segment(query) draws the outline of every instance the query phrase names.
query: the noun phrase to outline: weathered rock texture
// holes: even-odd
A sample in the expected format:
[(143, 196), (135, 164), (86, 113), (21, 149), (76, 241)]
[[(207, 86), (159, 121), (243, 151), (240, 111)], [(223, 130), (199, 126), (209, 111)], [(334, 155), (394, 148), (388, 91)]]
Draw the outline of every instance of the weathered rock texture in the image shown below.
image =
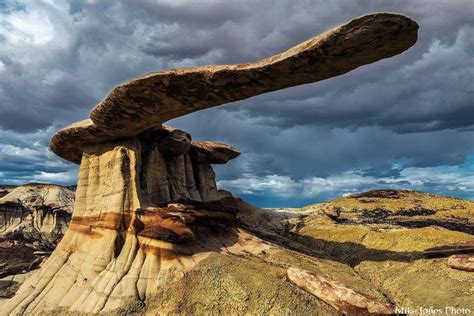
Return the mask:
[(74, 191), (69, 188), (54, 185), (44, 184), (29, 184), (11, 189), (6, 195), (0, 198), (0, 238), (14, 239), (37, 243), (47, 248), (53, 248), (64, 234), (66, 230), (72, 214), (74, 199)]
[(88, 143), (105, 141), (127, 136), (137, 135), (154, 126), (158, 126), (171, 119), (200, 110), (285, 88), (319, 81), (343, 74), (363, 65), (396, 55), (406, 50), (416, 42), (418, 25), (407, 17), (395, 14), (379, 13), (357, 18), (345, 24), (291, 48), (283, 53), (252, 63), (175, 69), (154, 73), (150, 73), (122, 84), (111, 91), (107, 97), (92, 110), (90, 119), (75, 123), (58, 132), (51, 141), (51, 149), (59, 156), (67, 160), (77, 163), (81, 161), (83, 146)]
[(28, 272), (38, 267), (42, 260), (41, 256), (36, 256), (34, 248), (26, 246), (24, 243), (14, 240), (5, 240), (0, 242), (0, 279), (6, 276), (14, 275)]
[[(340, 302), (346, 301), (345, 309), (359, 301), (378, 302), (383, 305), (414, 308), (427, 305), (443, 309), (446, 305), (473, 309), (472, 300), (474, 281), (470, 272), (449, 267), (447, 257), (471, 249), (473, 235), (451, 230), (468, 224), (464, 220), (474, 217), (474, 202), (409, 191), (398, 191), (398, 198), (377, 197), (368, 202), (362, 197), (358, 198), (348, 197), (302, 209), (286, 210), (262, 210), (237, 200), (238, 218), (236, 225), (250, 229), (251, 234), (240, 228), (221, 229), (218, 225), (212, 227), (213, 234), (206, 228), (195, 231), (195, 241), (179, 243), (181, 249), (192, 249), (184, 258), (193, 253), (197, 263), (180, 277), (172, 279), (142, 301), (124, 296), (124, 303), (114, 313), (136, 311), (163, 314), (287, 314), (310, 315), (319, 314), (340, 315), (329, 303), (331, 298)], [(332, 220), (321, 211), (322, 207), (332, 204), (341, 206), (343, 214), (349, 205), (351, 212), (377, 212), (378, 208), (387, 208), (394, 212), (403, 211), (406, 206), (413, 207), (414, 203), (436, 212), (453, 215), (458, 226), (449, 229), (431, 225), (420, 227), (413, 226), (403, 227), (396, 223), (386, 224), (350, 223)], [(303, 270), (320, 280), (325, 280), (331, 285), (323, 295), (309, 294), (302, 284), (295, 285), (286, 278), (288, 268)], [(15, 284), (25, 277), (4, 278), (5, 285)], [(176, 211), (184, 211), (181, 204), (172, 204), (167, 207)], [(426, 212), (416, 216), (420, 220), (433, 216)], [(341, 289), (358, 295), (341, 295)], [(367, 314), (363, 309), (358, 309), (358, 313), (349, 314)], [(410, 219), (410, 212), (399, 217)], [(431, 286), (434, 278), (438, 286)], [(2, 284), (0, 279), (0, 297)]]
[[(474, 214), (474, 202), (465, 200), (418, 192), (402, 190), (378, 190), (341, 198), (325, 203), (307, 207), (300, 211), (303, 216), (291, 220), (294, 224), (294, 228), (290, 230), (291, 240), (282, 242), (293, 249), (316, 257), (337, 261), (351, 266), (356, 274), (368, 281), (398, 307), (409, 307), (413, 309), (423, 306), (444, 309), (446, 305), (474, 310), (474, 279), (471, 272), (451, 267), (455, 260), (447, 258), (457, 254), (463, 258), (473, 254), (474, 238), (473, 226)], [(324, 209), (331, 207), (340, 209), (340, 214), (335, 220), (325, 214)], [(462, 264), (468, 263), (463, 259)]]
[[(233, 226), (236, 210), (231, 194), (217, 190), (213, 171), (207, 159), (195, 160), (189, 152), (193, 147), (189, 136), (181, 137), (186, 133), (174, 129), (166, 128), (147, 132), (139, 136), (85, 147), (78, 178), (74, 213), (68, 230), (53, 254), (39, 271), (26, 281), (12, 300), (7, 303), (4, 310), (14, 313), (26, 313), (42, 311), (64, 307), (69, 311), (94, 312), (109, 311), (122, 307), (125, 298), (138, 302), (145, 300), (167, 282), (181, 277), (202, 258), (201, 252), (219, 249), (223, 244), (214, 245), (199, 235), (206, 236), (209, 229), (223, 229)], [(235, 156), (236, 150), (226, 148)], [(166, 150), (159, 150), (164, 143)], [(224, 235), (223, 240), (231, 237)]]
[(447, 264), (451, 267), (455, 269), (463, 270), (465, 271), (474, 272), (474, 255), (462, 254), (460, 255), (454, 255), (449, 257), (448, 260)]
[[(347, 286), (358, 289), (371, 297), (383, 296), (363, 279), (355, 275), (349, 266), (341, 263), (328, 263), (265, 241), (254, 235), (261, 233), (261, 237), (278, 236), (287, 241), (289, 223), (286, 217), (279, 217), (279, 221), (269, 221), (252, 235), (242, 228), (250, 223), (264, 223), (261, 213), (217, 188), (211, 163), (224, 163), (237, 156), (238, 152), (225, 144), (208, 142), (192, 142), (188, 133), (161, 125), (167, 120), (196, 111), (287, 87), (319, 81), (345, 73), (360, 66), (401, 53), (416, 42), (418, 25), (408, 18), (400, 15), (380, 13), (361, 17), (292, 48), (283, 53), (254, 63), (168, 70), (143, 76), (125, 83), (116, 88), (91, 112), (90, 119), (76, 123), (56, 133), (51, 142), (50, 148), (62, 158), (81, 164), (73, 216), (69, 228), (51, 257), (20, 288), (15, 296), (0, 307), (0, 314), (84, 312), (89, 313), (107, 312), (120, 313), (139, 311), (167, 314), (224, 314), (228, 313), (249, 314), (308, 314), (317, 311), (335, 313), (331, 308), (310, 294), (305, 294), (287, 282), (285, 277), (288, 266), (296, 266), (314, 273), (329, 272), (337, 283), (339, 279), (346, 279)], [(237, 211), (243, 213), (237, 221)]]
[(395, 308), (393, 304), (389, 303), (359, 292), (355, 290), (321, 276), (311, 274), (306, 271), (294, 268), (289, 268), (287, 272), (289, 280), (299, 287), (312, 294), (330, 305), (338, 311), (347, 315), (381, 315), (385, 314), (390, 315), (395, 314)]
[(7, 194), (12, 190), (16, 187), (15, 186), (9, 185), (0, 185), (0, 198), (1, 198)]

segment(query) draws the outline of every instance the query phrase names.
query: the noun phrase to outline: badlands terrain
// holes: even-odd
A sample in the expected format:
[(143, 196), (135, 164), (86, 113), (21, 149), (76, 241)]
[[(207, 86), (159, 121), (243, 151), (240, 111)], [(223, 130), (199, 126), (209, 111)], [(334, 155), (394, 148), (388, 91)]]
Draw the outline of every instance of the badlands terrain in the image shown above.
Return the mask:
[[(196, 313), (230, 313), (313, 314), (316, 310), (324, 315), (354, 310), (368, 315), (367, 305), (378, 311), (387, 313), (398, 307), (410, 307), (415, 309), (421, 306), (467, 308), (473, 310), (474, 282), (472, 261), (463, 265), (452, 259), (474, 254), (474, 202), (453, 198), (412, 191), (384, 189), (361, 193), (298, 209), (260, 209), (239, 201), (238, 222), (206, 243), (225, 243), (209, 246), (198, 262), (177, 281), (171, 283), (147, 302), (149, 310), (181, 314)], [(48, 258), (48, 251), (33, 255), (42, 246), (43, 234), (34, 234), (33, 238), (25, 238), (25, 232), (36, 229), (31, 217), (37, 209), (49, 209), (52, 205), (67, 212), (70, 208), (73, 192), (69, 188), (37, 184), (18, 187), (0, 200), (2, 238), (0, 258), (9, 258), (22, 269), (11, 269), (1, 266), (0, 295), (3, 300), (14, 295), (25, 275), (30, 275)], [(3, 206), (20, 196), (24, 214), (8, 210)], [(66, 220), (59, 226), (49, 225), (48, 230), (43, 227), (44, 234), (55, 233), (56, 238), (61, 238)], [(120, 312), (141, 311), (140, 305)], [(50, 196), (50, 199), (37, 200), (39, 196)]]
[(25, 279), (29, 272), (37, 268), (56, 246), (66, 230), (70, 221), (73, 208), (75, 191), (75, 187), (63, 187), (47, 184), (28, 184), (21, 186), (0, 186), (0, 278), (4, 278), (0, 282), (0, 300), (12, 295), (21, 281)]
[(80, 165), (73, 210), (71, 188), (36, 185), (18, 188), (2, 187), (3, 240), (1, 247), (4, 269), (0, 315), (45, 314), (191, 314), (364, 315), (404, 313), (406, 309), (428, 308), (473, 310), (473, 202), (409, 191), (393, 190), (372, 191), (296, 210), (260, 209), (217, 187), (213, 164), (224, 164), (240, 155), (239, 150), (220, 142), (194, 141), (187, 132), (163, 124), (173, 118), (265, 93), (339, 76), (357, 68), (404, 52), (417, 42), (418, 24), (406, 16), (389, 13), (375, 13), (354, 19), (278, 54), (255, 62), (174, 69), (149, 73), (116, 86), (90, 113), (89, 117), (57, 131), (50, 141), (50, 149), (61, 158)]

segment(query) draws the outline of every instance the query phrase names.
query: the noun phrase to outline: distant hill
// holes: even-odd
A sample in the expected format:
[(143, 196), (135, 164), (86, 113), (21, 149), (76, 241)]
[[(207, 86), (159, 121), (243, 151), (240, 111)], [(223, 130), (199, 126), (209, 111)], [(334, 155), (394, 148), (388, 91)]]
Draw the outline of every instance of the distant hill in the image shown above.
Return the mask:
[(17, 186), (11, 185), (0, 185), (0, 198), (6, 195), (7, 194)]
[[(20, 186), (10, 186), (4, 185), (0, 186), (0, 278), (18, 275), (15, 280), (22, 278), (22, 275), (38, 267), (60, 240), (67, 228), (72, 214), (75, 194), (72, 188), (49, 184), (32, 183)], [(0, 280), (0, 299), (13, 295), (15, 291), (9, 288), (11, 284), (15, 290), (18, 282), (11, 280)]]
[(4, 187), (3, 189), (8, 192), (0, 198), (0, 237), (40, 243), (45, 246), (54, 247), (57, 241), (64, 233), (67, 228), (73, 209), (75, 192), (69, 188), (50, 184), (33, 183), (15, 187)]
[(343, 223), (386, 225), (396, 225), (404, 227), (416, 227), (437, 226), (451, 230), (474, 234), (473, 212), (474, 208), (474, 202), (461, 199), (414, 191), (391, 189), (369, 191), (339, 198), (328, 202), (307, 207), (304, 209), (319, 209), (338, 222)]
[[(474, 282), (468, 259), (474, 251), (474, 202), (419, 192), (392, 189), (369, 191), (298, 209), (260, 209), (237, 199), (238, 215), (238, 234), (232, 238), (210, 240), (206, 246), (215, 245), (199, 256), (201, 261), (181, 280), (169, 283), (163, 290), (167, 292), (150, 301), (152, 307), (161, 308), (162, 304), (184, 304), (183, 311), (194, 311), (193, 302), (199, 302), (202, 309), (218, 309), (223, 305), (245, 311), (251, 308), (280, 311), (290, 306), (299, 314), (313, 314), (315, 310), (333, 314), (323, 302), (339, 300), (348, 306), (365, 300), (370, 304), (415, 308), (422, 306), (444, 309), (446, 305), (474, 309), (472, 301)], [(38, 267), (38, 255), (33, 255), (28, 245), (16, 241), (7, 240), (0, 243), (0, 262), (6, 262), (2, 256), (10, 258), (8, 277), (0, 280), (0, 299), (12, 296), (27, 274), (14, 275)], [(45, 191), (49, 196), (42, 201), (64, 201), (68, 188), (34, 185), (20, 188), (8, 195), (8, 199), (18, 196), (22, 203), (34, 204), (41, 199), (28, 197), (40, 197)], [(316, 289), (311, 297), (304, 292), (311, 288)]]

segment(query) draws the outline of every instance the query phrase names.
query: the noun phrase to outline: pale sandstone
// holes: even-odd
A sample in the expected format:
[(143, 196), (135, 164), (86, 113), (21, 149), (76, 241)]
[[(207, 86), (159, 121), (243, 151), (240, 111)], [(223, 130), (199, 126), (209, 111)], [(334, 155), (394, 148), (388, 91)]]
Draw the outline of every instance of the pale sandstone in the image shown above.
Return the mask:
[[(184, 241), (197, 240), (191, 228), (197, 225), (208, 226), (207, 221), (227, 223), (233, 222), (234, 215), (189, 206), (157, 208), (152, 206), (166, 205), (173, 201), (182, 200), (197, 203), (219, 197), (221, 193), (217, 191), (212, 169), (208, 163), (196, 163), (188, 156), (188, 168), (193, 168), (192, 172), (185, 173), (184, 155), (166, 158), (161, 155), (157, 145), (148, 145), (149, 134), (146, 140), (137, 137), (85, 147), (80, 169), (73, 216), (70, 226), (58, 247), (40, 270), (24, 283), (15, 296), (2, 307), (2, 313), (31, 313), (66, 307), (70, 311), (95, 312), (112, 310), (121, 306), (124, 297), (133, 297), (139, 301), (153, 294), (166, 283), (181, 277), (198, 261), (195, 257), (206, 258), (199, 254), (206, 251), (206, 243), (200, 239), (200, 248), (197, 252), (194, 244), (178, 245)], [(155, 191), (148, 192), (154, 185), (146, 181), (159, 178), (153, 173), (163, 173), (161, 187), (168, 187), (169, 195), (157, 195)], [(197, 184), (193, 194), (189, 192), (189, 182)], [(157, 157), (162, 164), (155, 164)], [(192, 194), (198, 200), (192, 201)], [(187, 181), (186, 176), (194, 177)]]
[(334, 281), (318, 275), (312, 275), (306, 271), (295, 268), (288, 268), (287, 273), (289, 280), (299, 287), (317, 297), (330, 305), (337, 310), (347, 315), (372, 315), (395, 314), (395, 308), (393, 304), (382, 301), (353, 289)]
[(44, 184), (27, 184), (13, 188), (5, 195), (0, 198), (0, 238), (19, 239), (31, 242), (36, 242), (47, 248), (53, 248), (63, 235), (66, 230), (71, 217), (74, 200), (74, 192), (71, 188), (54, 185)]
[(462, 270), (470, 272), (474, 272), (474, 254), (461, 254), (457, 255), (454, 255), (449, 257), (447, 262), (448, 266), (455, 269)]

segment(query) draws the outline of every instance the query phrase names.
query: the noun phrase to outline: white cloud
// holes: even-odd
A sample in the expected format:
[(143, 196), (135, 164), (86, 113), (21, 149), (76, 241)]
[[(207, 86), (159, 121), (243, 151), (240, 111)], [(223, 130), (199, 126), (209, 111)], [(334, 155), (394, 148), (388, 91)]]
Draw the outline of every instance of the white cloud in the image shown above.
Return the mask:
[(42, 155), (39, 151), (31, 149), (31, 148), (20, 147), (9, 144), (1, 144), (0, 142), (0, 159), (5, 159), (11, 157), (18, 157), (29, 159), (37, 159)]
[(30, 5), (34, 8), (28, 8), (24, 10), (17, 10), (6, 15), (2, 15), (2, 21), (0, 24), (0, 33), (9, 43), (19, 45), (31, 44), (36, 45), (44, 45), (51, 41), (54, 37), (54, 27), (47, 12), (40, 6), (33, 4)]
[(429, 191), (437, 193), (462, 192), (464, 197), (474, 199), (474, 170), (467, 169), (457, 166), (441, 166), (443, 167), (420, 168), (409, 168), (402, 170), (399, 177), (383, 177), (363, 176), (357, 172), (351, 171), (335, 176), (330, 176), (326, 178), (312, 177), (294, 180), (289, 177), (274, 175), (259, 177), (252, 176), (248, 174), (243, 178), (230, 180), (223, 180), (218, 182), (219, 187), (230, 191), (238, 195), (244, 194), (257, 195), (271, 197), (301, 199), (308, 198), (317, 198), (321, 196), (331, 196), (347, 195), (351, 193), (378, 188), (401, 188), (414, 189), (422, 191)]
[(77, 177), (76, 172), (72, 171), (60, 172), (56, 173), (46, 172), (41, 172), (38, 174), (33, 176), (32, 179), (33, 182), (48, 183), (75, 183)]

